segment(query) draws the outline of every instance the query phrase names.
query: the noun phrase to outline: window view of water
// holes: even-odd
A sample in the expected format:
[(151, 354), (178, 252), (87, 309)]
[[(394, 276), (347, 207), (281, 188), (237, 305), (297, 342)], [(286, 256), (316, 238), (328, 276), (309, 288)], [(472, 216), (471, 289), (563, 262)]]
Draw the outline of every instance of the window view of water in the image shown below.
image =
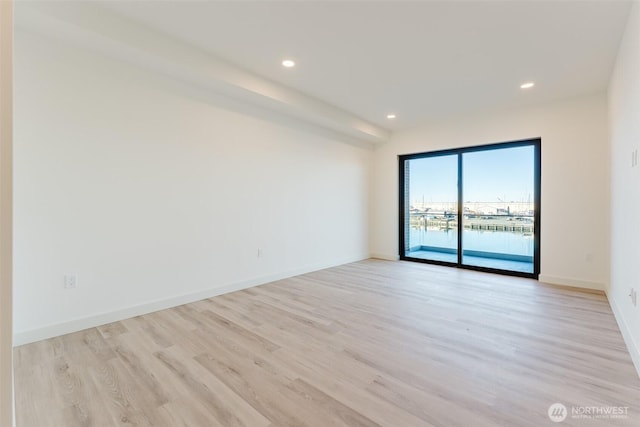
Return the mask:
[[(497, 231), (471, 230), (463, 230), (463, 240), (465, 249), (502, 254), (513, 254), (533, 257), (534, 243), (533, 236), (520, 233)], [(429, 246), (439, 248), (457, 249), (457, 244), (458, 234), (456, 230), (448, 230), (450, 231), (435, 229), (428, 230), (422, 229), (411, 229), (411, 236), (410, 238), (412, 245), (421, 246)]]
[[(534, 239), (532, 218), (527, 217), (487, 216), (476, 218), (465, 216), (462, 240), (462, 248), (463, 262), (468, 265), (530, 273), (533, 272)], [(457, 221), (445, 216), (432, 216), (418, 215), (411, 222), (409, 237), (410, 246), (407, 251), (407, 255), (415, 258), (454, 263), (458, 263), (458, 230)]]
[[(463, 149), (445, 153), (426, 154), (406, 160), (404, 164), (404, 253), (406, 257), (487, 268), (530, 273), (534, 273), (534, 259), (536, 255), (536, 233), (534, 221), (535, 203), (535, 161), (536, 145), (519, 145), (491, 149)], [(462, 233), (462, 240), (458, 241), (458, 233)]]

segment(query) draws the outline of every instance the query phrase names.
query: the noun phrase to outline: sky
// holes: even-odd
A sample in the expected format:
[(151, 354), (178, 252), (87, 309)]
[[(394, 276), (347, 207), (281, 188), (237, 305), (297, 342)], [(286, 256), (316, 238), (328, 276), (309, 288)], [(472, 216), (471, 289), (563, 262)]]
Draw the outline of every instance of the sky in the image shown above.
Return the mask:
[[(463, 153), (463, 200), (475, 202), (522, 202), (533, 201), (534, 194), (534, 146), (528, 146), (503, 149)], [(449, 155), (410, 160), (410, 192), (411, 204), (424, 197), (425, 203), (434, 202), (457, 202), (457, 155)]]

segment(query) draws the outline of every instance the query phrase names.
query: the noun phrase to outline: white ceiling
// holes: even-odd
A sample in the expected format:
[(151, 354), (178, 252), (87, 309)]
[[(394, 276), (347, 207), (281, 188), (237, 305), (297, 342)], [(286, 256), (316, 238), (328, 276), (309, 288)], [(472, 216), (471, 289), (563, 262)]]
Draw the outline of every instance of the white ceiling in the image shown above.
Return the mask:
[[(401, 129), (422, 121), (465, 112), (547, 102), (606, 88), (630, 7), (629, 1), (432, 1), (414, 2), (320, 1), (316, 2), (232, 1), (145, 1), (107, 2), (106, 6), (118, 13), (187, 42), (231, 63), (331, 104), (387, 129)], [(298, 65), (293, 69), (285, 69), (279, 64), (284, 57), (295, 59)], [(524, 92), (518, 86), (530, 80), (536, 81), (535, 89)], [(395, 122), (385, 118), (388, 111), (399, 115)]]

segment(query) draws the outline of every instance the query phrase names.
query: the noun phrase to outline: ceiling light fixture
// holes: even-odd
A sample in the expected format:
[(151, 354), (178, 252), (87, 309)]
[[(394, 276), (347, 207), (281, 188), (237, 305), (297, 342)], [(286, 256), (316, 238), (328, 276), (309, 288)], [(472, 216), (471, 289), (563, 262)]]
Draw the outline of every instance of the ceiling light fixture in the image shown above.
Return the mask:
[(521, 89), (527, 89), (532, 88), (535, 84), (532, 82), (528, 82), (521, 85), (520, 86)]
[(396, 115), (394, 114), (389, 114), (385, 117), (387, 117), (387, 119), (395, 119), (396, 117)]
[(295, 66), (295, 62), (292, 60), (287, 59), (282, 61), (282, 65), (287, 68), (291, 68)]

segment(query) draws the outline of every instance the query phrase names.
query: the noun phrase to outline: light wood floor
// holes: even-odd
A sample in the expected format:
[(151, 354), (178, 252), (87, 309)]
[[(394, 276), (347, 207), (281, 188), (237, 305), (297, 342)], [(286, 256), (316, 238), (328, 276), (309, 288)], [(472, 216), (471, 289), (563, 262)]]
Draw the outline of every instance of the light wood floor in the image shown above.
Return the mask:
[[(15, 349), (15, 384), (18, 427), (118, 426), (320, 426), (467, 426), (640, 426), (640, 382), (604, 295), (541, 285), (535, 281), (413, 263), (367, 260), (276, 282), (270, 284), (24, 346)], [(550, 405), (557, 402), (570, 406), (629, 406), (627, 419), (590, 420), (567, 418), (562, 424), (553, 424), (546, 415)]]

